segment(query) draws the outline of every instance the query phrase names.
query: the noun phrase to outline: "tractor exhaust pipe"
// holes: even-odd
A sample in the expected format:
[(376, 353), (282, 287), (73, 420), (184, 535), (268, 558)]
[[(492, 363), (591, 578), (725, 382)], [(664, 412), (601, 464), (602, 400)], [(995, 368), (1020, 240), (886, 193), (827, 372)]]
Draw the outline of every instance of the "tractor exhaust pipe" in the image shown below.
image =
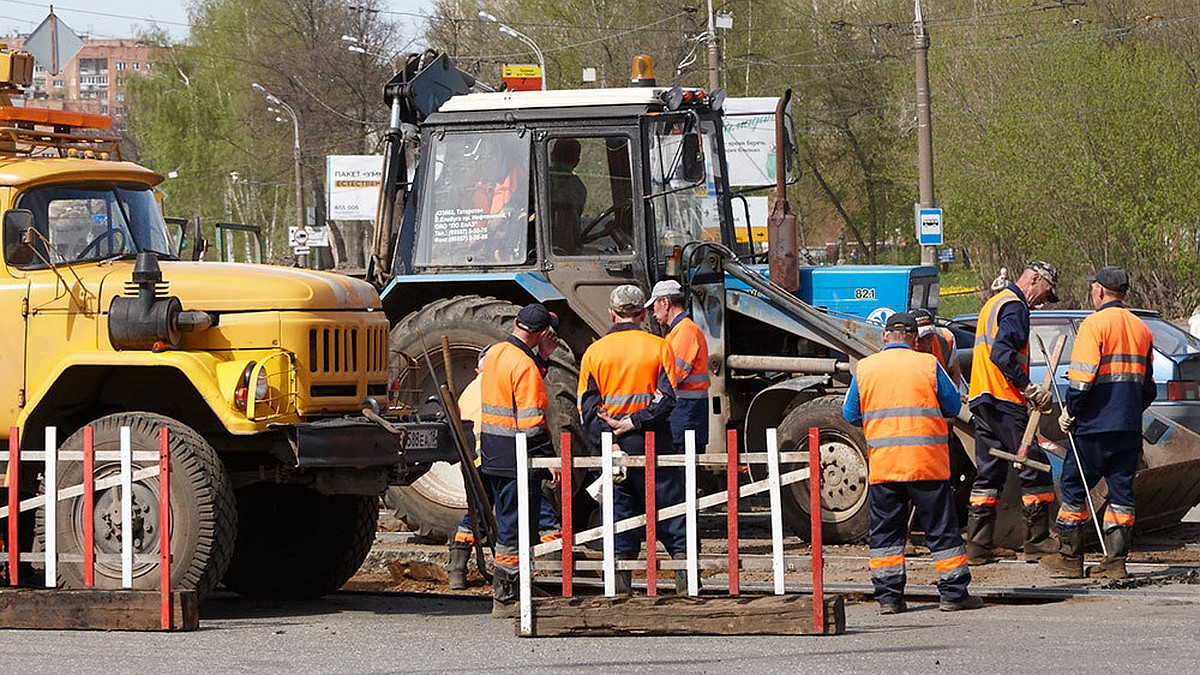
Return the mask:
[(787, 198), (787, 174), (785, 120), (784, 116), (793, 91), (789, 88), (777, 103), (775, 114), (776, 179), (775, 200), (769, 220), (767, 233), (769, 272), (770, 281), (794, 294), (799, 291), (799, 279), (797, 246), (798, 230), (796, 216), (790, 212), (790, 205)]

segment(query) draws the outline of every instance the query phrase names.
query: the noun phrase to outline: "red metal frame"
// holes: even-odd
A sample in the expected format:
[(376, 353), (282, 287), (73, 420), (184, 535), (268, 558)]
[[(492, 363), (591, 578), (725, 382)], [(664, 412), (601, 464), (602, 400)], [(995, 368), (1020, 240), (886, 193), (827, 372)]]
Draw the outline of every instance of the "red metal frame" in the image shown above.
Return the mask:
[(19, 480), (19, 429), (15, 426), (10, 428), (8, 473), (8, 524), (9, 584), (17, 587), (19, 579), (19, 543), (18, 532), (19, 498), (18, 492)]
[(571, 446), (571, 436), (568, 431), (561, 434), (561, 453), (562, 467), (560, 480), (561, 528), (562, 542), (561, 561), (562, 593), (563, 597), (573, 597), (573, 542), (574, 538), (573, 523), (573, 462)]
[(645, 495), (644, 502), (646, 518), (645, 530), (646, 552), (646, 579), (648, 596), (657, 596), (657, 534), (656, 467), (655, 433), (648, 430), (645, 434), (644, 447), (644, 453), (645, 465), (644, 469), (645, 487)]
[(738, 595), (740, 591), (740, 579), (738, 513), (739, 506), (738, 445), (737, 429), (727, 429), (727, 461), (726, 470), (727, 486), (727, 523), (729, 595)]
[(83, 446), (83, 505), (84, 539), (83, 550), (84, 579), (85, 587), (94, 587), (94, 565), (95, 561), (94, 534), (94, 433), (91, 425), (83, 428), (84, 435)]
[(164, 426), (159, 429), (159, 526), (160, 572), (161, 626), (164, 630), (169, 630), (172, 626), (171, 569), (170, 560), (170, 463), (169, 428)]
[(808, 432), (810, 484), (811, 543), (813, 604), (814, 628), (818, 634), (825, 634), (825, 617), (823, 595), (823, 571), (820, 484), (821, 472), (820, 461), (819, 430), (813, 426)]

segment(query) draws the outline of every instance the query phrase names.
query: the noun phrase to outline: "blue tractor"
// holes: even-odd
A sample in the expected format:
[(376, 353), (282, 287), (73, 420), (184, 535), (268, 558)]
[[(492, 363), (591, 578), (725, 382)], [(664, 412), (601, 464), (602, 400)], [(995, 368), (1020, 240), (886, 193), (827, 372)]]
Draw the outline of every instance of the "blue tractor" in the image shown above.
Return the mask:
[[(777, 427), (783, 451), (804, 442), (810, 425), (821, 428), (826, 540), (843, 542), (861, 539), (867, 531), (865, 443), (861, 431), (844, 423), (839, 408), (853, 361), (878, 349), (879, 329), (867, 319), (916, 307), (937, 307), (937, 269), (932, 267), (799, 268), (793, 220), (772, 216), (772, 248), (765, 251), (734, 230), (723, 131), (723, 93), (655, 85), (646, 60), (628, 88), (468, 93), (474, 81), (440, 54), (416, 54), (384, 90), (393, 113), (371, 272), (393, 324), (391, 343), (402, 397), (418, 405), (445, 379), (460, 387), (472, 378), (478, 350), (505, 337), (520, 306), (540, 300), (559, 315), (562, 342), (547, 377), (555, 430), (578, 434), (576, 394), (578, 356), (608, 328), (607, 301), (612, 287), (633, 282), (645, 288), (664, 278), (679, 279), (688, 292), (693, 316), (706, 332), (710, 348), (710, 439), (723, 444), (726, 429), (738, 428), (747, 451), (765, 449), (765, 429)], [(466, 504), (458, 471), (446, 467), (388, 495), (399, 516), (424, 535), (443, 538), (452, 530)], [(787, 520), (795, 532), (808, 535), (807, 484), (790, 485)], [(787, 145), (782, 113), (778, 115), (778, 148)], [(787, 172), (781, 151), (777, 179), (781, 189)]]

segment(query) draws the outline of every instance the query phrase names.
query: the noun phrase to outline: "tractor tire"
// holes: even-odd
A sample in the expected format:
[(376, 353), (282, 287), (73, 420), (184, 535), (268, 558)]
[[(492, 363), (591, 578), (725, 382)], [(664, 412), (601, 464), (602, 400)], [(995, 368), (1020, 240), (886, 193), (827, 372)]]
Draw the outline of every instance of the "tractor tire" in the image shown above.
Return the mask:
[[(809, 427), (819, 428), (821, 464), (822, 541), (827, 544), (846, 544), (864, 540), (869, 530), (869, 514), (867, 488), (867, 457), (866, 442), (861, 430), (845, 421), (841, 411), (842, 400), (841, 396), (822, 396), (792, 408), (778, 427), (777, 436), (780, 452), (807, 450)], [(809, 481), (803, 480), (783, 487), (782, 506), (785, 527), (806, 541), (811, 540)], [(781, 469), (785, 472), (801, 467), (791, 465)]]
[[(520, 308), (504, 300), (471, 295), (438, 300), (405, 317), (394, 326), (391, 333), (391, 351), (394, 358), (399, 351), (417, 360), (417, 367), (409, 371), (403, 383), (402, 399), (419, 408), (446, 377), (441, 351), (441, 337), (446, 336), (450, 346), (453, 380), (459, 392), (474, 377), (478, 352), (484, 347), (503, 340), (511, 333), (513, 322)], [(459, 466), (450, 464), (432, 470), (409, 485), (389, 490), (387, 501), (397, 517), (420, 536), (439, 541), (449, 541), (466, 511), (466, 499)], [(583, 438), (576, 405), (578, 370), (573, 353), (566, 344), (561, 344), (551, 357), (546, 383), (550, 406), (548, 421), (557, 448), (561, 432), (568, 431), (575, 437), (574, 446), (578, 452)], [(436, 377), (432, 379), (425, 357), (427, 353)]]
[[(120, 428), (130, 427), (131, 447), (140, 451), (159, 448), (159, 427), (168, 427), (170, 435), (171, 473), (170, 477), (172, 588), (193, 589), (202, 597), (218, 584), (230, 563), (237, 531), (237, 516), (230, 477), (211, 445), (193, 429), (171, 418), (147, 412), (126, 412), (106, 416), (92, 422), (95, 452), (120, 450)], [(134, 554), (159, 555), (158, 477), (154, 477), (132, 484), (135, 529)], [(95, 545), (97, 554), (120, 554), (120, 517), (112, 517), (119, 507), (119, 488), (96, 489), (94, 508)], [(83, 550), (83, 496), (59, 501), (56, 547), (61, 554), (81, 554)], [(133, 589), (158, 589), (160, 576), (158, 562), (133, 563)], [(95, 588), (121, 588), (121, 563), (95, 560)], [(83, 464), (78, 461), (58, 462), (58, 489), (82, 484)], [(82, 564), (59, 563), (60, 585), (70, 588), (84, 587)], [(119, 461), (96, 461), (95, 474), (96, 480), (120, 474)], [(84, 431), (80, 428), (60, 446), (65, 451), (82, 452)], [(38, 539), (44, 541), (44, 511), (40, 509), (37, 520)], [(133, 470), (154, 465), (158, 462), (133, 461)]]
[(223, 581), (228, 589), (248, 597), (279, 599), (304, 599), (322, 596), (338, 589), (355, 574), (367, 556), (374, 541), (379, 510), (377, 496), (349, 495), (324, 495), (304, 486), (256, 482), (236, 491), (240, 527), (233, 557)]

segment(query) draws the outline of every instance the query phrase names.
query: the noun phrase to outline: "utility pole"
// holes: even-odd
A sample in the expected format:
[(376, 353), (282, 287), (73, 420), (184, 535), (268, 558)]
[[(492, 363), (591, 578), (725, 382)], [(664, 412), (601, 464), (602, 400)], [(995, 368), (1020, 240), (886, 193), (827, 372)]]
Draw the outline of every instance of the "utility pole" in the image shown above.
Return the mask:
[[(915, 0), (915, 16), (914, 27), (916, 62), (916, 97), (919, 179), (919, 208), (935, 208), (932, 150), (932, 140), (928, 67), (928, 49), (930, 41), (922, 15), (920, 4), (920, 0)], [(923, 245), (921, 249), (921, 265), (935, 265), (937, 260), (937, 250), (935, 246)]]
[(709, 91), (713, 92), (720, 88), (719, 61), (719, 49), (714, 18), (714, 13), (712, 0), (708, 0), (708, 28), (707, 32), (708, 52)]

